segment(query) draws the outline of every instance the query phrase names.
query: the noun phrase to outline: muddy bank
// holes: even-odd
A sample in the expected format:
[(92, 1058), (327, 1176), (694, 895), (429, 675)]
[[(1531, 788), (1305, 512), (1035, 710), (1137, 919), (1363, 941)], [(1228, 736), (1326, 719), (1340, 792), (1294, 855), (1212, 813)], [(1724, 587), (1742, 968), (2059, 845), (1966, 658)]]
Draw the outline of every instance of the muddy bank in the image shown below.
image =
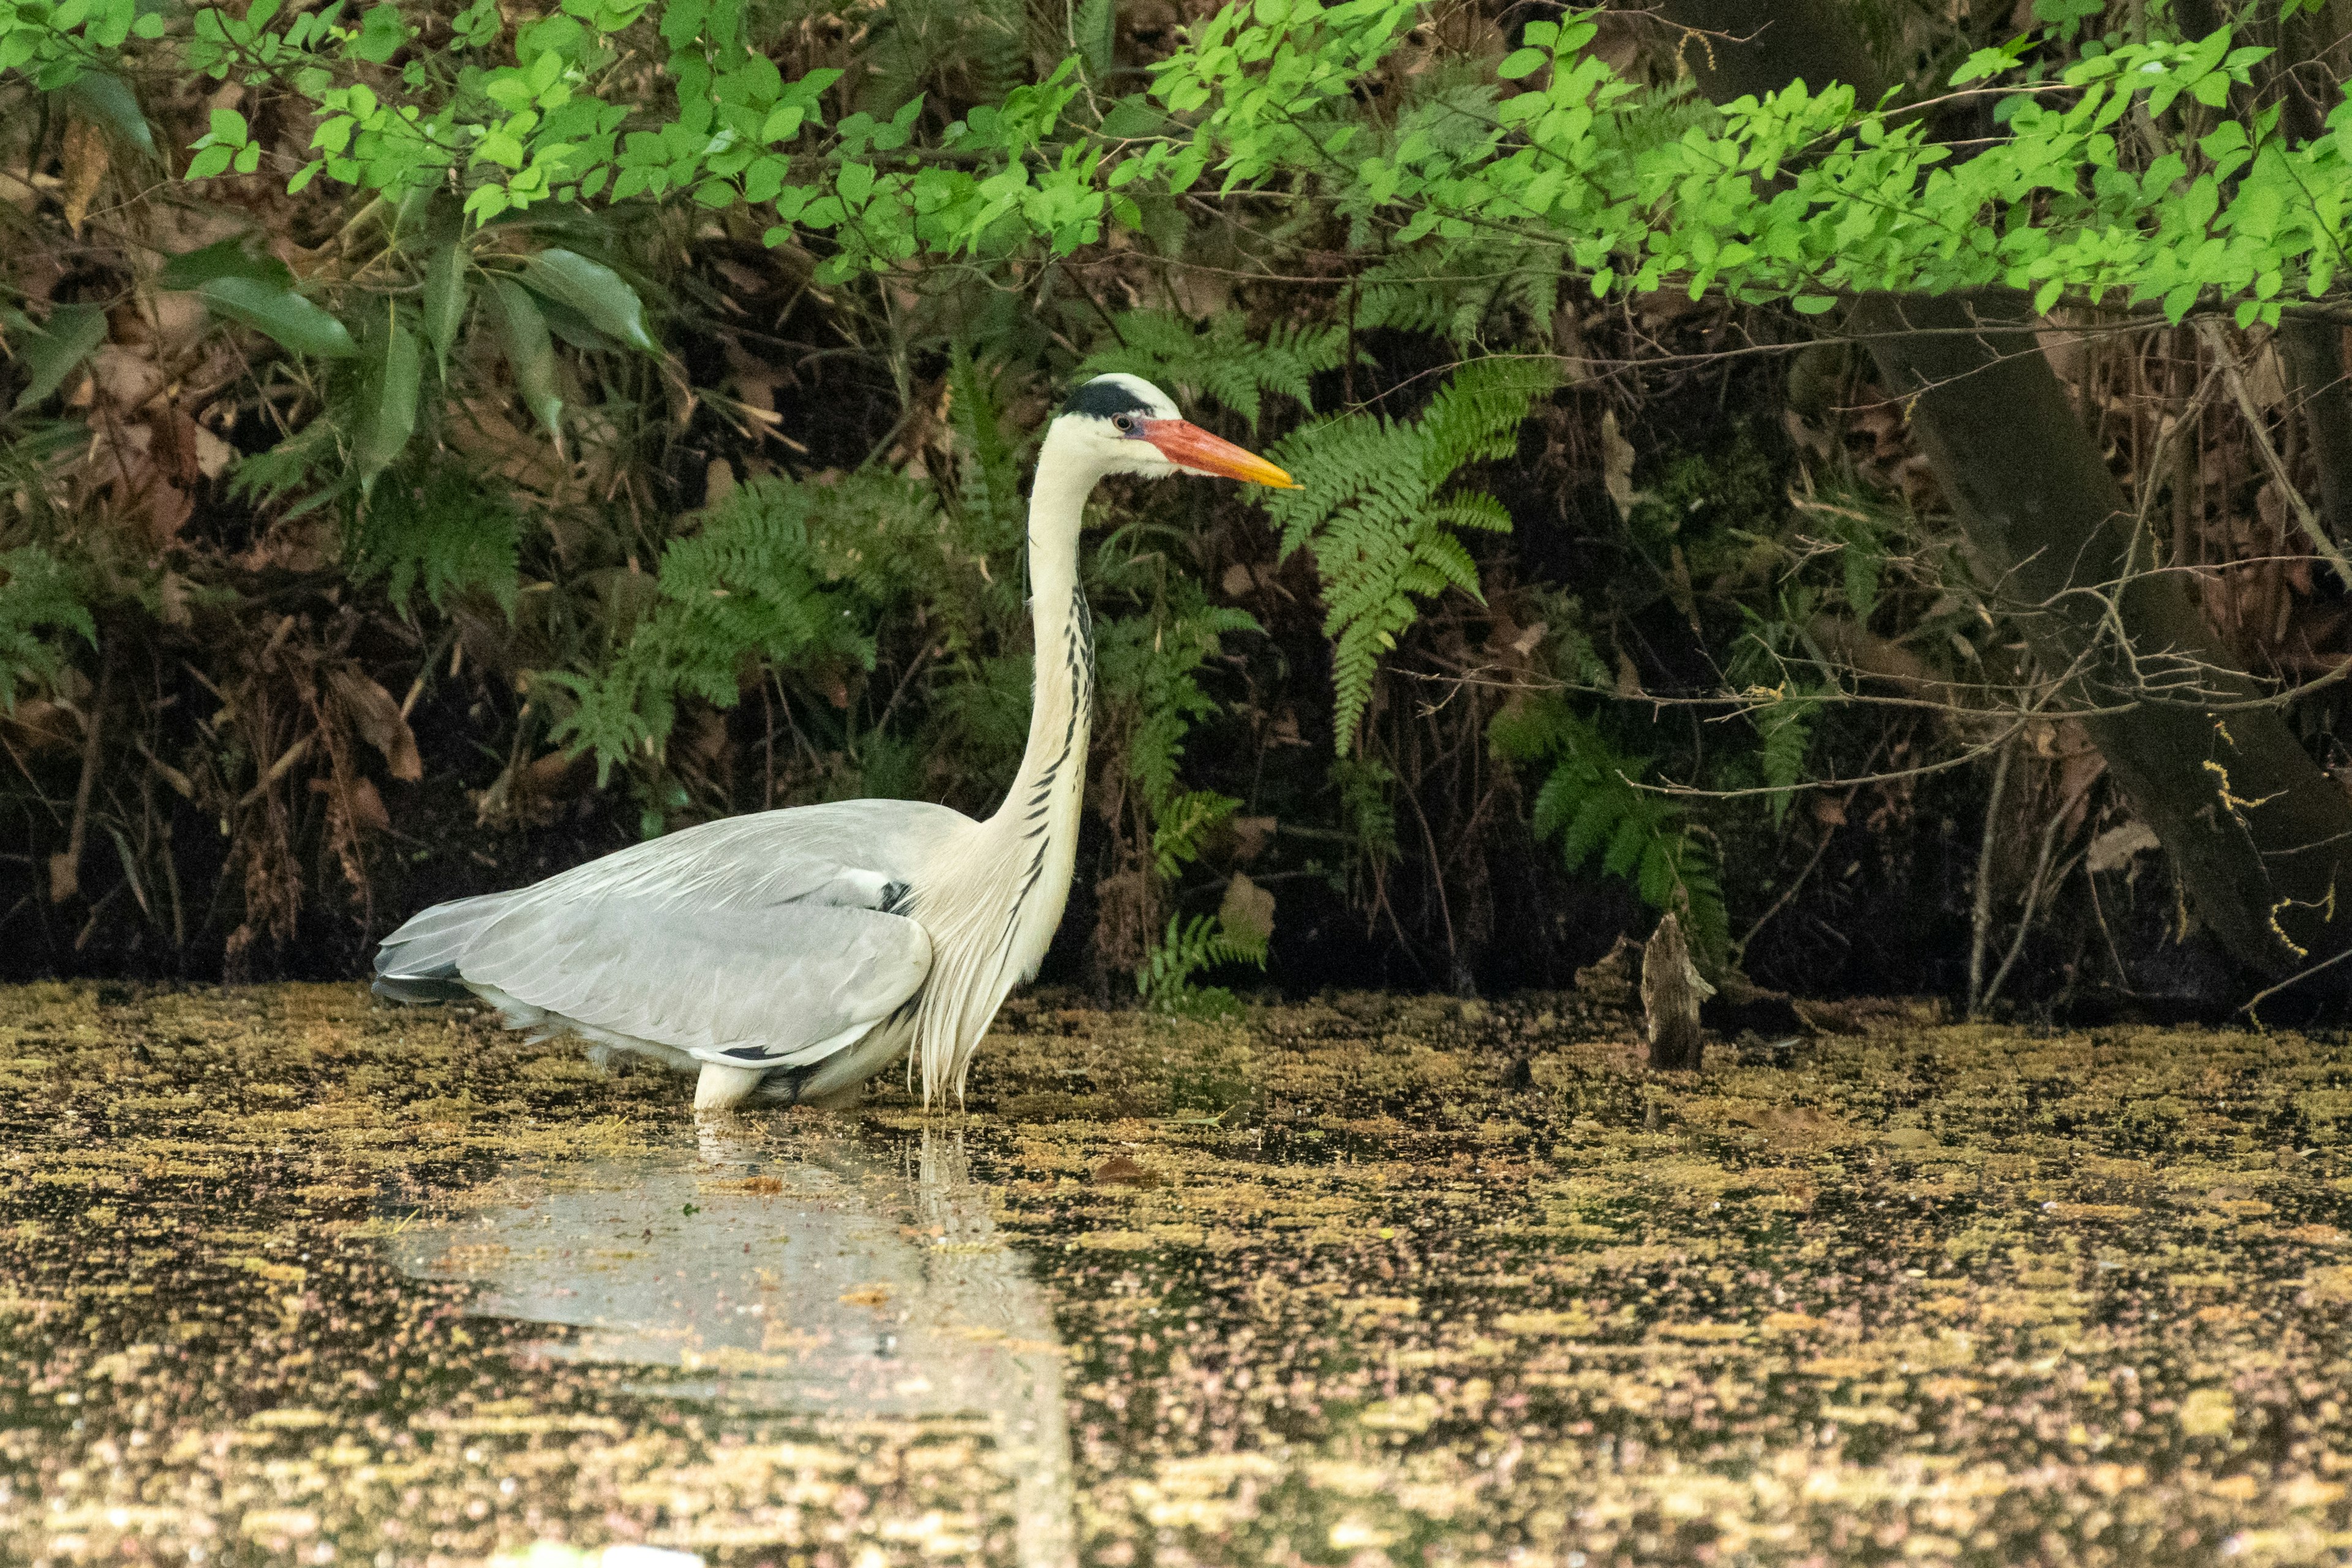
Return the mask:
[(793, 1114), (696, 1128), (678, 1079), (593, 1070), (565, 1045), (528, 1045), (460, 1016), (378, 1010), (353, 986), (137, 994), (51, 985), (0, 993), (0, 1557), (13, 1563), (476, 1563), (537, 1542), (652, 1543), (724, 1563), (1458, 1563), (2332, 1561), (2351, 1541), (2351, 1080), (2334, 1039), (2180, 1030), (2037, 1035), (1872, 1016), (1849, 1033), (1717, 1053), (1705, 1077), (1645, 1083), (1610, 1020), (1538, 1000), (1506, 1006), (1365, 998), (1261, 1012), (1234, 1028), (1027, 1005), (983, 1049), (966, 1112), (927, 1118), (895, 1089), (855, 1115)]

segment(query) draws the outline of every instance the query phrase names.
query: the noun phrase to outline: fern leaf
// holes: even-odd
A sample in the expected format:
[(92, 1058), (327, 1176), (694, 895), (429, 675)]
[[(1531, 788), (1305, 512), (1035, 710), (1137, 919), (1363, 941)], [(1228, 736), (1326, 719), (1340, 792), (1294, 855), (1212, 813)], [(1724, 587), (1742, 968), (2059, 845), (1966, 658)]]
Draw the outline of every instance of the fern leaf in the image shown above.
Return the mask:
[(1819, 703), (1816, 700), (1800, 698), (1781, 700), (1757, 711), (1756, 721), (1761, 739), (1760, 763), (1765, 782), (1780, 792), (1769, 797), (1772, 817), (1776, 826), (1783, 820), (1796, 785), (1801, 782)]
[(1654, 836), (1653, 826), (1639, 810), (1630, 810), (1618, 818), (1602, 858), (1602, 868), (1607, 874), (1622, 879), (1633, 872), (1639, 863), (1643, 850), (1652, 843)]
[(1607, 789), (1601, 781), (1580, 769), (1563, 765), (1553, 775), (1580, 795), (1575, 815), (1562, 837), (1562, 858), (1572, 868), (1580, 866), (1613, 832), (1620, 820), (1623, 820), (1627, 804), (1617, 792)]
[(1328, 420), (1297, 432), (1276, 447), (1275, 458), (1302, 479), (1298, 490), (1268, 492), (1261, 500), (1282, 532), (1282, 553), (1309, 548), (1316, 563), (1326, 606), (1325, 632), (1334, 643), (1335, 743), (1343, 754), (1351, 747), (1383, 654), (1420, 616), (1420, 602), (1453, 587), (1479, 598), (1477, 565), (1453, 529), (1507, 530), (1509, 516), (1492, 497), (1446, 490), (1465, 464), (1511, 451), (1533, 398), (1550, 384), (1549, 368), (1527, 362), (1488, 360), (1462, 366), (1418, 419), (1399, 422), (1360, 414)]
[(657, 572), (657, 597), (603, 670), (551, 673), (541, 678), (572, 695), (575, 706), (554, 725), (552, 737), (576, 752), (593, 751), (602, 778), (615, 763), (644, 753), (658, 754), (675, 721), (676, 701), (683, 694), (725, 709), (738, 701), (746, 665), (773, 664), (817, 654), (866, 665), (874, 655), (858, 596), (827, 582), (812, 544), (812, 521), (842, 512), (855, 513), (872, 493), (861, 487), (798, 485), (765, 477), (744, 486), (703, 515), (699, 532), (669, 542)]
[(95, 621), (80, 595), (75, 576), (58, 557), (39, 546), (26, 545), (0, 553), (0, 707), (14, 712), (19, 684), (53, 680), (64, 670), (65, 661), (53, 635), (69, 631), (95, 646)]
[(1312, 376), (1339, 365), (1345, 354), (1347, 333), (1340, 327), (1293, 325), (1258, 337), (1240, 312), (1223, 311), (1201, 326), (1171, 311), (1138, 310), (1120, 313), (1112, 323), (1118, 344), (1094, 353), (1078, 367), (1078, 379), (1111, 373), (1138, 374), (1190, 399), (1205, 396), (1229, 408), (1255, 428), (1269, 392), (1306, 405)]
[(1489, 743), (1500, 757), (1549, 768), (1534, 802), (1533, 826), (1538, 838), (1558, 838), (1564, 864), (1574, 872), (1599, 853), (1603, 874), (1631, 880), (1645, 904), (1681, 914), (1703, 966), (1713, 967), (1728, 954), (1728, 921), (1710, 858), (1675, 802), (1637, 787), (1633, 782), (1648, 770), (1648, 761), (1619, 754), (1590, 722), (1577, 716), (1559, 698), (1549, 698), (1499, 713), (1489, 728)]
[(1113, 68), (1117, 14), (1116, 0), (1076, 0), (1070, 9), (1070, 42), (1083, 60), (1087, 79), (1098, 84), (1106, 80)]
[(346, 549), (355, 580), (384, 579), (386, 596), (404, 616), (419, 586), (436, 610), (446, 609), (451, 599), (475, 590), (485, 593), (510, 616), (518, 593), (520, 520), (500, 489), (454, 466), (444, 464), (418, 481), (399, 471), (383, 476), (347, 533)]

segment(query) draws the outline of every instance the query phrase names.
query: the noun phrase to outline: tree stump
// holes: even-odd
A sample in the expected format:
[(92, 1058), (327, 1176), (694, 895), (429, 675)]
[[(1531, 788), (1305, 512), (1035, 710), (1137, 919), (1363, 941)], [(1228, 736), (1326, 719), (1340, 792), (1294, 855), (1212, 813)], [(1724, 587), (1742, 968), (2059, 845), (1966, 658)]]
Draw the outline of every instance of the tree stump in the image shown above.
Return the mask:
[(1643, 950), (1640, 984), (1650, 1048), (1648, 1066), (1652, 1071), (1698, 1071), (1701, 1066), (1703, 1045), (1699, 1021), (1700, 1003), (1715, 992), (1696, 968), (1676, 916), (1668, 912), (1662, 920)]

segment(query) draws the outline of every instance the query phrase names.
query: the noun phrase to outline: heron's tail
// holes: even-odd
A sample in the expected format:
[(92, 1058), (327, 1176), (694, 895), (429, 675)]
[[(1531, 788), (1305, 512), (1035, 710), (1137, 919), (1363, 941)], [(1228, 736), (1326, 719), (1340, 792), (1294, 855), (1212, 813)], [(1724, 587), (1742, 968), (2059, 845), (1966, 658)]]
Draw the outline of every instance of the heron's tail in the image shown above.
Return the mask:
[(510, 894), (498, 893), (454, 900), (427, 908), (387, 936), (380, 945), (374, 963), (374, 994), (395, 1001), (419, 1003), (467, 999), (475, 994), (461, 982), (459, 960), (476, 934), (507, 907)]

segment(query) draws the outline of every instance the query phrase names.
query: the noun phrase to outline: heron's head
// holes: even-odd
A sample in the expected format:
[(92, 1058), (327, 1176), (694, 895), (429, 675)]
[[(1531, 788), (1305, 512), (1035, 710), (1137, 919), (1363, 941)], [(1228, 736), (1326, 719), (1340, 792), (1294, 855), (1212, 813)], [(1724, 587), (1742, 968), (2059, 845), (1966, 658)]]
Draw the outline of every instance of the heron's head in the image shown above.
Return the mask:
[(1168, 395), (1146, 381), (1127, 374), (1097, 376), (1078, 386), (1066, 400), (1048, 432), (1048, 443), (1091, 465), (1097, 475), (1129, 474), (1156, 478), (1187, 474), (1234, 479), (1276, 488), (1296, 488), (1296, 482), (1280, 468), (1184, 420)]

